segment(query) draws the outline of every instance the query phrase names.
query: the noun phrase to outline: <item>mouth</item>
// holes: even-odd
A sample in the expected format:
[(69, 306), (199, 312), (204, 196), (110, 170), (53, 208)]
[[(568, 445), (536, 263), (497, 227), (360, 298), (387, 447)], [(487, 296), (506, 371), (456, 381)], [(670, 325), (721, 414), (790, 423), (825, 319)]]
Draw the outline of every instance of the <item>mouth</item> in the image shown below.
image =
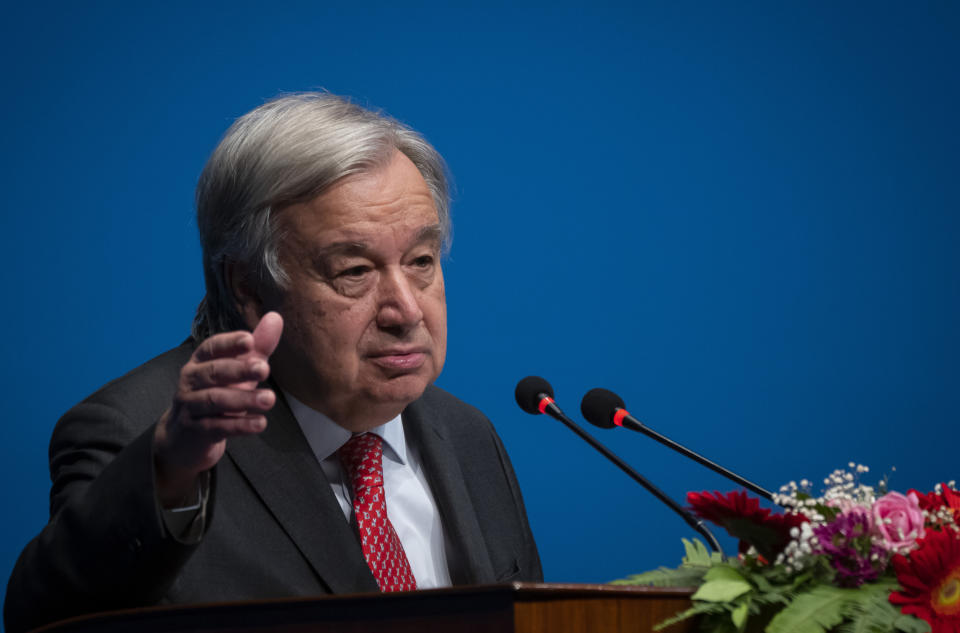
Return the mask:
[(378, 351), (368, 355), (369, 360), (374, 364), (389, 370), (411, 371), (419, 369), (426, 361), (429, 351), (423, 348), (398, 348)]

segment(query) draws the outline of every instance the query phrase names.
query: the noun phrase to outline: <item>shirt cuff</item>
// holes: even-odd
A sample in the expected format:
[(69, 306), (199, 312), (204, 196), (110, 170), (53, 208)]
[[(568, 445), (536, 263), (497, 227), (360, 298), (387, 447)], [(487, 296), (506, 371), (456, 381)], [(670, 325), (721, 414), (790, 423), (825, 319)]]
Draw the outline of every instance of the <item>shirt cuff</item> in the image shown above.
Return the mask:
[(196, 499), (192, 504), (169, 509), (162, 509), (162, 518), (167, 531), (175, 540), (185, 544), (194, 544), (199, 543), (204, 533), (206, 524), (207, 506), (210, 490), (210, 471), (204, 471), (199, 478)]

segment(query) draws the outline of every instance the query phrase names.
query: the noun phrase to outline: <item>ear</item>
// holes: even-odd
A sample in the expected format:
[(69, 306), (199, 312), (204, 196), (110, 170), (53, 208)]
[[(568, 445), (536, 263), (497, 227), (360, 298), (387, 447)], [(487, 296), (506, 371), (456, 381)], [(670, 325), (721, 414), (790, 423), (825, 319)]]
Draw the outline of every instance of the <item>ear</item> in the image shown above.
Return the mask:
[(246, 266), (237, 262), (227, 261), (224, 265), (224, 274), (227, 285), (230, 290), (235, 307), (249, 330), (253, 330), (259, 322), (262, 316), (266, 312), (259, 292), (254, 282), (254, 276), (249, 274)]

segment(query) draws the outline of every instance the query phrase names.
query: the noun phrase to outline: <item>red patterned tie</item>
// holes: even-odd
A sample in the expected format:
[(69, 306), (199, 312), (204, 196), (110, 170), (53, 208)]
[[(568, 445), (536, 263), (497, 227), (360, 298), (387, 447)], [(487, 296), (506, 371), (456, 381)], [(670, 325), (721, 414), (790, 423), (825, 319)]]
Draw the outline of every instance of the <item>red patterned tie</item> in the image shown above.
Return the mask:
[(351, 480), (353, 488), (353, 507), (358, 526), (363, 554), (382, 592), (416, 590), (416, 582), (401, 543), (387, 515), (385, 495), (383, 485), (382, 454), (382, 439), (373, 433), (362, 433), (353, 437), (337, 451), (341, 462)]

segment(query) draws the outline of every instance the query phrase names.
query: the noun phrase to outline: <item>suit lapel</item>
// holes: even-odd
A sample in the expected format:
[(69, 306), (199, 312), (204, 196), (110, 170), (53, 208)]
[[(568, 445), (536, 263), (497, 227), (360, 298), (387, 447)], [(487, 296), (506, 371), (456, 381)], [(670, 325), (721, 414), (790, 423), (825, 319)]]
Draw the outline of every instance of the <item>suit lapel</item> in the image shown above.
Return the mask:
[(358, 539), (347, 522), (326, 478), (280, 391), (275, 389), (278, 396), (277, 404), (269, 414), (267, 429), (259, 435), (232, 439), (227, 442), (227, 453), (251, 484), (258, 495), (330, 591), (334, 593), (377, 592), (378, 587), (366, 564)]
[(455, 551), (448, 553), (451, 577), (454, 584), (478, 584), (495, 582), (495, 574), (478, 521), (465, 484), (454, 446), (445, 433), (442, 422), (442, 412), (427, 407), (422, 398), (407, 407), (403, 414), (405, 428), (416, 444), (430, 488), (439, 508), (446, 538)]

